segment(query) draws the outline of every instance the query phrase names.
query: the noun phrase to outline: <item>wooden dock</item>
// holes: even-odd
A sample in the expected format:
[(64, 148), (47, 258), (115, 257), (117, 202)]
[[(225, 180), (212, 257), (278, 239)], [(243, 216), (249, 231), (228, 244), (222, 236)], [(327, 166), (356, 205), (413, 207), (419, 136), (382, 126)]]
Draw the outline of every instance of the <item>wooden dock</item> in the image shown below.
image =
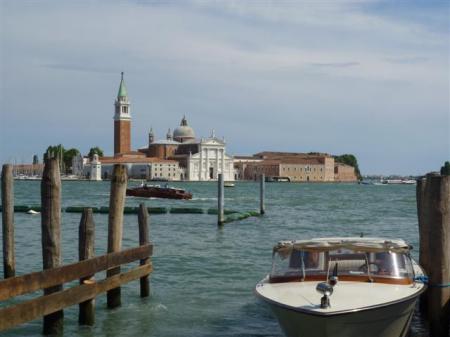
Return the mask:
[[(2, 218), (4, 261), (4, 273), (5, 279), (0, 281), (0, 302), (10, 300), (18, 296), (42, 290), (45, 295), (0, 308), (0, 332), (43, 316), (43, 333), (48, 335), (61, 334), (63, 330), (63, 309), (69, 306), (79, 304), (79, 323), (85, 325), (93, 325), (95, 321), (95, 297), (106, 291), (109, 309), (121, 305), (120, 286), (131, 281), (140, 279), (140, 293), (142, 298), (150, 295), (149, 276), (152, 271), (151, 257), (153, 252), (153, 245), (149, 242), (148, 231), (148, 210), (142, 203), (138, 212), (139, 238), (139, 246), (122, 251), (123, 210), (127, 180), (126, 170), (123, 165), (115, 165), (111, 185), (108, 230), (108, 254), (94, 257), (95, 226), (92, 215), (92, 209), (87, 208), (82, 213), (79, 229), (79, 262), (60, 266), (61, 256), (60, 236), (61, 232), (61, 181), (57, 159), (48, 159), (45, 163), (44, 172), (41, 183), (41, 214), (43, 271), (15, 276), (14, 241), (14, 216), (12, 172), (7, 164), (2, 167)], [(140, 265), (125, 272), (120, 272), (120, 266), (135, 261), (140, 261)], [(78, 279), (80, 284), (64, 289), (64, 284)], [(106, 270), (106, 278), (96, 280), (95, 274)]]

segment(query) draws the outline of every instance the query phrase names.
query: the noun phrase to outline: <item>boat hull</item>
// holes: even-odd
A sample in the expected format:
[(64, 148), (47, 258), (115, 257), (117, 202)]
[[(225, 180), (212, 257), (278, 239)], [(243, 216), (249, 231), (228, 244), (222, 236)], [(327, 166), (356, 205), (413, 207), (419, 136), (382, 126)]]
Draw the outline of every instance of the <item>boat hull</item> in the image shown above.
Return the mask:
[(168, 188), (148, 187), (141, 187), (143, 188), (126, 189), (126, 195), (129, 196), (140, 197), (151, 198), (149, 197), (156, 198), (180, 199), (188, 200), (192, 198), (192, 194), (188, 192), (181, 190)]
[(300, 312), (288, 307), (281, 306), (276, 303), (270, 303), (271, 307), (279, 322), (282, 329), (287, 337), (396, 337), (402, 337), (406, 336), (414, 310), (417, 297), (413, 297), (404, 301), (384, 306), (341, 314), (327, 315), (328, 316), (310, 314), (306, 312)]

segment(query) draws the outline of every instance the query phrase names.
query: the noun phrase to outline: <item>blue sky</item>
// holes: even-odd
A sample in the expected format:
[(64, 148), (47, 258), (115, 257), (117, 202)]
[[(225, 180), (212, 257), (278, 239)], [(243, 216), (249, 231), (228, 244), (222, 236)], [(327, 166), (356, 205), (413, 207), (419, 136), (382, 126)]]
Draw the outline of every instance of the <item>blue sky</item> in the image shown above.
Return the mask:
[(48, 145), (62, 143), (66, 148), (75, 147), (86, 153), (91, 146), (99, 146), (111, 155), (113, 147), (113, 104), (123, 70), (132, 106), (132, 144), (135, 149), (146, 144), (150, 126), (162, 139), (169, 128), (177, 127), (184, 113), (199, 138), (208, 136), (213, 129), (227, 140), (229, 153), (239, 155), (268, 150), (305, 152), (317, 151), (335, 154), (354, 153), (364, 174), (420, 174), (437, 169), (450, 158), (449, 83), (449, 1), (382, 1), (372, 0), (350, 1), (150, 1), (4, 1), (0, 3), (0, 162), (29, 162), (34, 154), (42, 154)]

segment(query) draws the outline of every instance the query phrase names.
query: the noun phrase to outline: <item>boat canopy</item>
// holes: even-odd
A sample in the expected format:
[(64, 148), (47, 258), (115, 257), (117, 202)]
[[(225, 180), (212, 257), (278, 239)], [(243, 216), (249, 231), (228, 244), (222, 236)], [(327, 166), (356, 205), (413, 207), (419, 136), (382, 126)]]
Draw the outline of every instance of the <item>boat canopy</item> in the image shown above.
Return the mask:
[(378, 238), (361, 238), (357, 237), (353, 238), (324, 238), (305, 240), (283, 241), (278, 242), (274, 247), (272, 252), (282, 254), (280, 255), (289, 254), (292, 250), (301, 251), (332, 251), (342, 249), (347, 249), (355, 251), (368, 252), (381, 252), (404, 253), (408, 253), (411, 248), (404, 240), (398, 239), (389, 240)]
[(412, 283), (414, 278), (414, 271), (409, 253), (411, 247), (402, 240), (391, 240), (376, 238), (322, 238), (309, 240), (293, 241), (281, 241), (274, 247), (272, 269), (270, 276), (270, 283), (317, 280), (327, 281), (332, 272), (342, 280), (351, 281), (408, 284)]

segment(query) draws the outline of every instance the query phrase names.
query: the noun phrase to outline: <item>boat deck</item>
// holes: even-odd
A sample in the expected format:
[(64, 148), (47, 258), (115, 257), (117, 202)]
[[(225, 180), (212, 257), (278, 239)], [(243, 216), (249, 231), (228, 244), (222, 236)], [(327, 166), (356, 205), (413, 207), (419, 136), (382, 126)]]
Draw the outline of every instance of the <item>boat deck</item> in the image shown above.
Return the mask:
[(270, 302), (275, 302), (284, 306), (295, 310), (316, 312), (318, 314), (335, 314), (341, 312), (352, 311), (356, 308), (361, 309), (367, 309), (402, 300), (406, 298), (415, 296), (424, 289), (425, 285), (421, 283), (415, 283), (408, 285), (402, 285), (378, 283), (340, 281), (334, 288), (334, 293), (330, 296), (331, 308), (320, 308), (320, 302), (321, 296), (316, 290), (317, 281), (277, 283), (269, 283), (268, 279), (265, 279), (255, 287), (257, 294)]

